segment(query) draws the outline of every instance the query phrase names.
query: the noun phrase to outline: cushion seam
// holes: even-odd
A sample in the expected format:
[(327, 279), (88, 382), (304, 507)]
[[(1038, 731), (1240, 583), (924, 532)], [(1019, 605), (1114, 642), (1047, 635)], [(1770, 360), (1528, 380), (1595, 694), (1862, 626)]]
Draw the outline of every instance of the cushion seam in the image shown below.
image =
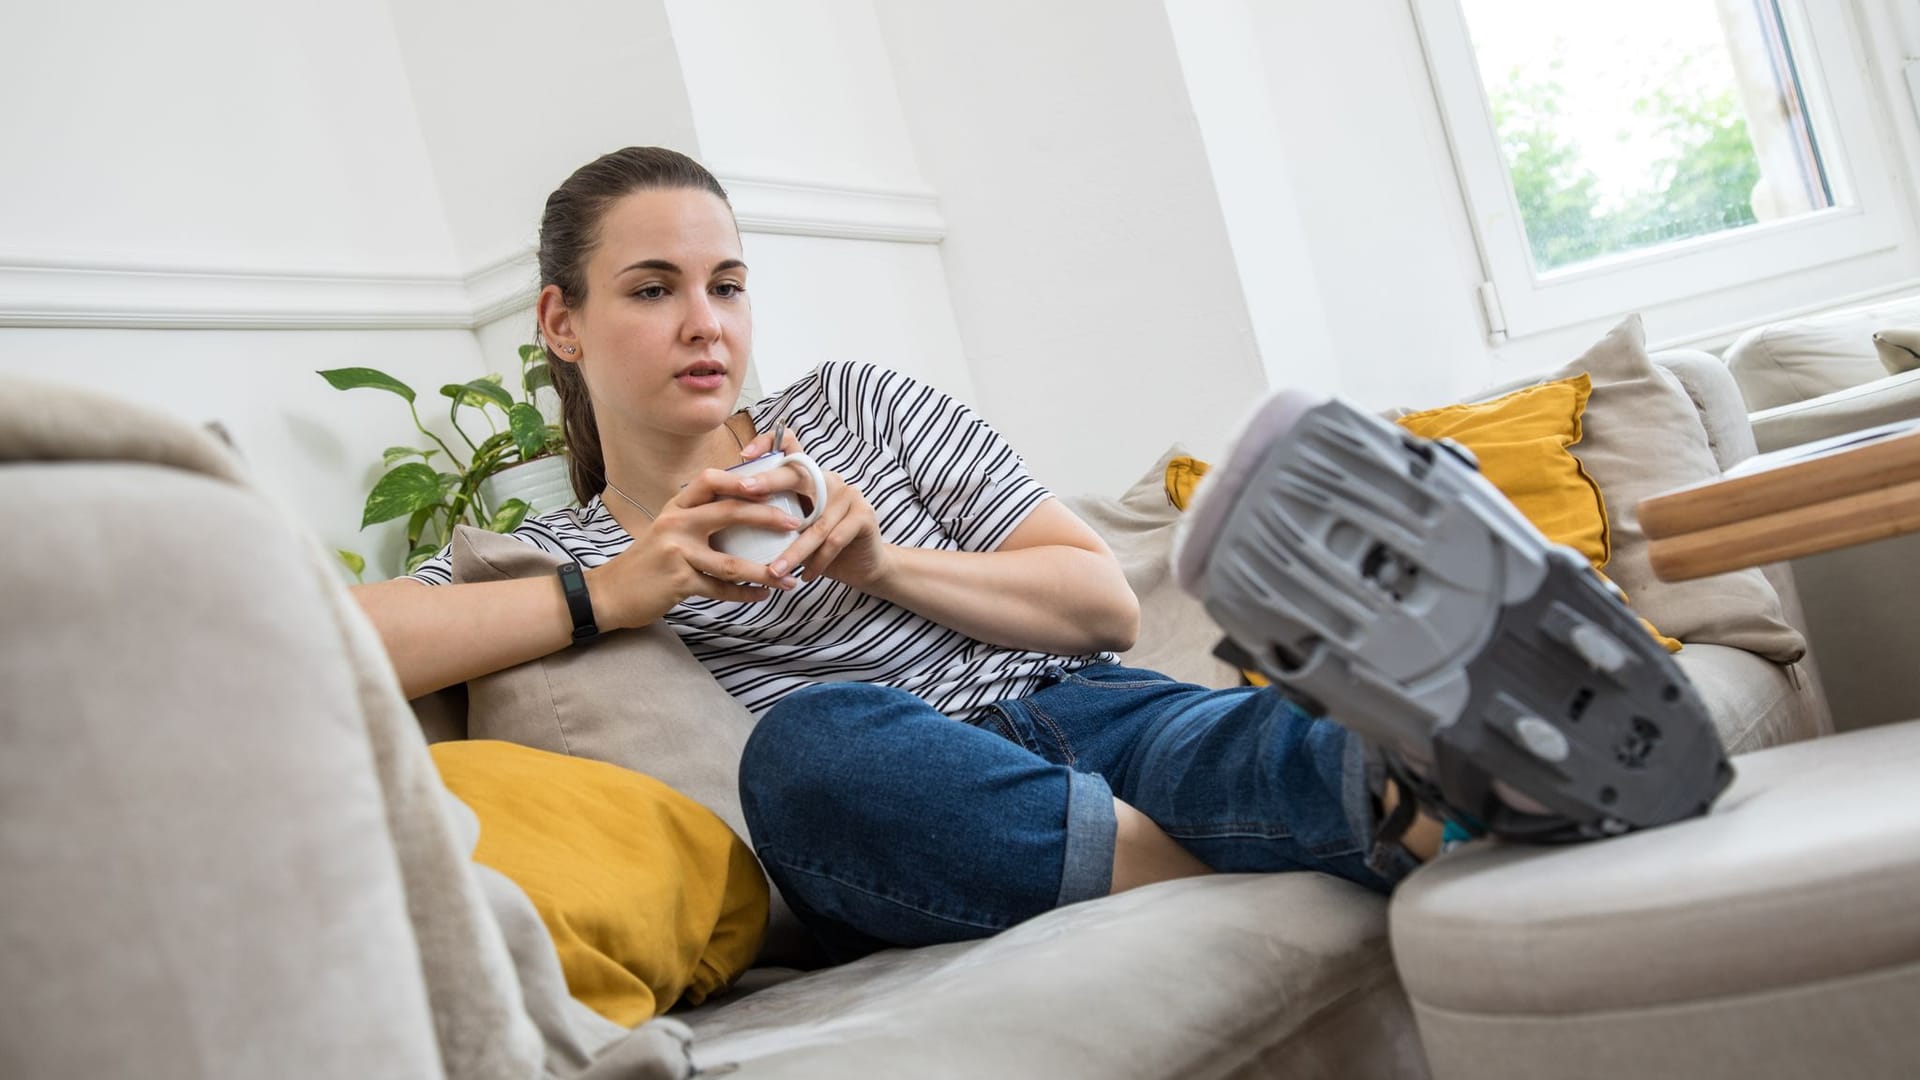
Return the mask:
[(1907, 972), (1920, 973), (1920, 960), (1897, 964), (1822, 976), (1804, 981), (1781, 983), (1754, 990), (1735, 993), (1723, 993), (1622, 1006), (1541, 1012), (1529, 1011), (1488, 1011), (1480, 1009), (1466, 1009), (1424, 1002), (1408, 995), (1417, 1008), (1456, 1017), (1473, 1019), (1549, 1021), (1598, 1018), (1614, 1016), (1625, 1017), (1652, 1012), (1694, 1008), (1721, 1003), (1729, 1003), (1815, 989), (1824, 986)]

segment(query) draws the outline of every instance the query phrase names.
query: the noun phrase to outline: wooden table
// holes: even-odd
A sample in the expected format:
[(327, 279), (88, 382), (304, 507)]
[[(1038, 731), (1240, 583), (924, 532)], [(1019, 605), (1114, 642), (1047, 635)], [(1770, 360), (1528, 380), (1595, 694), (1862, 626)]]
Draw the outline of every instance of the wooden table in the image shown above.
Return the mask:
[(1920, 421), (1907, 421), (1755, 456), (1718, 479), (1645, 499), (1638, 506), (1640, 523), (1649, 539), (1649, 555), (1655, 575), (1666, 581), (1681, 581), (1794, 558), (1920, 530)]

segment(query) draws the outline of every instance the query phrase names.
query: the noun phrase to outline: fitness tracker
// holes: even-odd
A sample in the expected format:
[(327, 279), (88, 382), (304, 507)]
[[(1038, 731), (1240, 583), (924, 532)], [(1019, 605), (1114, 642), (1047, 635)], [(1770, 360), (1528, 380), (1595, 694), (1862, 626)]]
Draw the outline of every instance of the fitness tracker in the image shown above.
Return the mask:
[(588, 592), (581, 567), (576, 562), (567, 562), (558, 566), (558, 574), (573, 623), (572, 640), (577, 644), (591, 640), (599, 634)]

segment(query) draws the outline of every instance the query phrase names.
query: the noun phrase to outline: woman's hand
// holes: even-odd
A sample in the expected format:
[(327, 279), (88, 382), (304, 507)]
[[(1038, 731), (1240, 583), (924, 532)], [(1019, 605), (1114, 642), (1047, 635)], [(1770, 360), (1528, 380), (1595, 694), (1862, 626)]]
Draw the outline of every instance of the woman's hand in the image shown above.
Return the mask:
[[(892, 546), (883, 539), (874, 510), (861, 493), (833, 471), (823, 469), (828, 498), (818, 517), (767, 569), (777, 577), (803, 566), (807, 578), (831, 578), (859, 590), (868, 591), (885, 577), (891, 566)], [(804, 486), (796, 468), (764, 474), (776, 488), (798, 490)], [(760, 434), (743, 448), (743, 458), (750, 460), (771, 451), (772, 434)], [(785, 432), (780, 449), (789, 454), (804, 450), (792, 432)]]
[(698, 596), (733, 602), (767, 601), (776, 590), (795, 588), (799, 580), (759, 564), (714, 550), (711, 537), (723, 529), (740, 524), (778, 531), (796, 530), (800, 522), (779, 508), (759, 501), (770, 491), (766, 476), (741, 477), (721, 469), (709, 469), (700, 474), (663, 506), (650, 525), (625, 551), (585, 574), (597, 622), (603, 630), (642, 626), (657, 620), (684, 600)]

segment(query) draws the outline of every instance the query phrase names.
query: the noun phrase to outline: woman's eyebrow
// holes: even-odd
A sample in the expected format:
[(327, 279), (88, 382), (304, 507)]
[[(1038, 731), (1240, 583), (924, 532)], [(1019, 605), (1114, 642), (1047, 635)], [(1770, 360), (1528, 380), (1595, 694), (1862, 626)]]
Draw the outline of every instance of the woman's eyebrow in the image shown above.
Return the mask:
[[(619, 273), (624, 273), (635, 270), (653, 270), (676, 275), (684, 273), (678, 265), (664, 259), (644, 259), (624, 267)], [(738, 259), (726, 259), (715, 265), (711, 272), (716, 274), (732, 269), (747, 269), (745, 262)]]

